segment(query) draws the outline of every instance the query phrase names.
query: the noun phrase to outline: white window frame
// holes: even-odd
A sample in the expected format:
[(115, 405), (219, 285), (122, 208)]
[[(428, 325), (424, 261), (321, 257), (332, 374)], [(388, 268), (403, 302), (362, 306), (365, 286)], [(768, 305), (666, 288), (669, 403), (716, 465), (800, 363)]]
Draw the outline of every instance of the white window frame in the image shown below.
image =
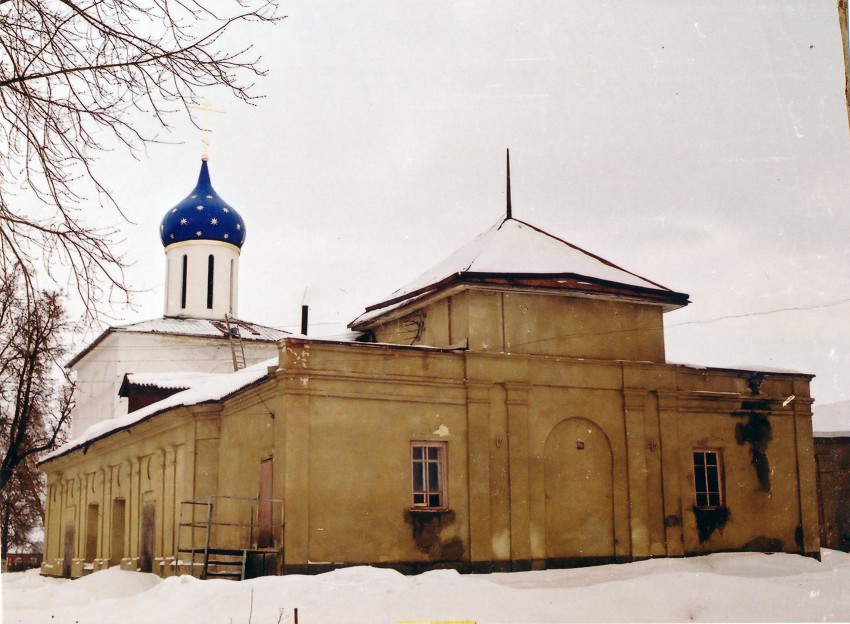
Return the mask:
[[(725, 505), (724, 486), (724, 480), (722, 455), (719, 449), (697, 448), (692, 453), (694, 484), (694, 498), (696, 509), (720, 509)], [(710, 470), (716, 471), (717, 481), (717, 490), (711, 489), (709, 475)], [(697, 455), (702, 455), (702, 462), (703, 473), (700, 478), (697, 461)], [(710, 456), (714, 457), (714, 465), (708, 462)]]
[[(448, 509), (447, 480), (447, 443), (443, 441), (412, 441), (410, 445), (411, 487), (411, 511), (443, 511)], [(431, 482), (435, 480), (431, 467), (436, 467), (436, 483)]]

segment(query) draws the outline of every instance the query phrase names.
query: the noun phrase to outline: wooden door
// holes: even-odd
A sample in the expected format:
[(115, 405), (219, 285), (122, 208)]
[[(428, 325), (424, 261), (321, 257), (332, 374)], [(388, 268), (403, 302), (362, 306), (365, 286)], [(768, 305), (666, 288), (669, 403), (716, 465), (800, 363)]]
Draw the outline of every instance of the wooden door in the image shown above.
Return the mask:
[(258, 523), (258, 531), (257, 546), (260, 548), (269, 548), (274, 546), (273, 523), (273, 505), (272, 501), (273, 493), (273, 459), (268, 459), (260, 462), (259, 478)]
[(156, 506), (154, 502), (147, 502), (143, 504), (142, 513), (141, 539), (140, 548), (139, 567), (142, 572), (153, 572)]
[(114, 499), (112, 503), (111, 524), (111, 538), (110, 561), (111, 566), (120, 564), (125, 555), (125, 510), (126, 508), (124, 499)]
[(63, 568), (62, 575), (67, 578), (70, 578), (71, 572), (71, 566), (74, 553), (75, 528), (73, 523), (68, 523), (65, 527), (63, 561)]
[(87, 514), (86, 531), (85, 560), (91, 563), (97, 556), (97, 552), (99, 533), (99, 504), (89, 504)]

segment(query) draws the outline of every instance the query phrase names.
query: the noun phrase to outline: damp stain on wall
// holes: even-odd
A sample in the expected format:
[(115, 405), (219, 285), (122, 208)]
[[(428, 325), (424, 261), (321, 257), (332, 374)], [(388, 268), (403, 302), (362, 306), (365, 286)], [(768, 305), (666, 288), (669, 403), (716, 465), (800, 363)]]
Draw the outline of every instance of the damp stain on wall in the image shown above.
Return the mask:
[(717, 529), (721, 531), (728, 521), (730, 516), (728, 508), (724, 507), (707, 509), (694, 506), (693, 509), (697, 525), (700, 543), (706, 542)]
[(772, 426), (768, 414), (765, 410), (769, 409), (766, 401), (743, 401), (742, 408), (748, 412), (738, 415), (746, 418), (746, 422), (735, 424), (735, 438), (739, 445), (749, 444), (752, 462), (760, 488), (767, 493), (771, 490), (770, 464), (767, 452), (773, 436)]
[(455, 522), (455, 512), (450, 510), (442, 511), (417, 511), (405, 510), (405, 520), (412, 528), (412, 538), (420, 551), (428, 554), (430, 559), (436, 561), (458, 561), (463, 559), (465, 549), (463, 541), (459, 537), (443, 538), (442, 533), (444, 529)]

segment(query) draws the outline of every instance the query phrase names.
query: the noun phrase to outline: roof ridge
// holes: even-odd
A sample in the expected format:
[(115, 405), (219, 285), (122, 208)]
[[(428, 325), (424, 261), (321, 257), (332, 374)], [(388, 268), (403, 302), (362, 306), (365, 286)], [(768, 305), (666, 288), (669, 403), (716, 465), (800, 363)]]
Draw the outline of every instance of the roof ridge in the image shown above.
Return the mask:
[(652, 284), (663, 290), (672, 292), (672, 290), (654, 281), (626, 269), (602, 257), (572, 243), (550, 233), (534, 225), (520, 219), (514, 218), (512, 219), (540, 233), (566, 245), (613, 268), (624, 272), (628, 274)]
[(384, 299), (367, 307), (348, 327), (354, 327), (366, 317), (373, 319), (391, 308), (433, 293), (459, 281), (466, 275), (569, 276), (582, 277), (593, 283), (622, 285), (636, 292), (654, 292), (672, 300), (687, 300), (687, 296), (633, 272), (524, 220), (506, 216), (413, 280)]

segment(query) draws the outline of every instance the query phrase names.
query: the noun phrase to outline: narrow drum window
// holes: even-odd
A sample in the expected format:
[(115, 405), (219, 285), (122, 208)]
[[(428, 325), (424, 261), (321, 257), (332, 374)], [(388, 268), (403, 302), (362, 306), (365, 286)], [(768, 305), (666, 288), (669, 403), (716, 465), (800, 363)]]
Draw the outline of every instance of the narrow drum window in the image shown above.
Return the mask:
[(181, 308), (184, 309), (186, 308), (187, 296), (187, 274), (188, 262), (187, 255), (184, 254), (182, 257), (182, 265), (181, 288)]
[(445, 489), (446, 459), (446, 442), (413, 442), (411, 446), (412, 488), (413, 509), (431, 510), (447, 509)]
[(234, 265), (234, 261), (232, 258), (230, 261), (230, 268), (229, 291), (229, 310), (230, 314), (234, 314), (235, 302), (234, 279), (235, 277)]
[(214, 257), (211, 253), (208, 258), (208, 269), (207, 292), (207, 308), (212, 310), (213, 304), (213, 295), (214, 273)]
[(697, 450), (693, 452), (696, 507), (702, 509), (714, 509), (719, 508), (723, 505), (722, 488), (722, 477), (719, 452), (711, 450)]

